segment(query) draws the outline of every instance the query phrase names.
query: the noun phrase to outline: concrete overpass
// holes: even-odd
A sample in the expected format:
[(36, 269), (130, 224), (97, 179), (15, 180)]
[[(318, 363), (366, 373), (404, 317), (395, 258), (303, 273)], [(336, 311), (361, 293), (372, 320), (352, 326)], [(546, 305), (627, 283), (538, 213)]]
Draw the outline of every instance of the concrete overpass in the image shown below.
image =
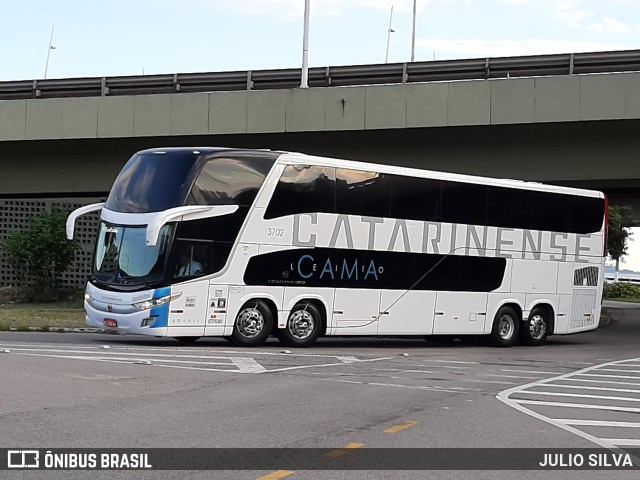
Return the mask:
[[(22, 226), (30, 214), (62, 201), (80, 205), (104, 197), (121, 167), (136, 150), (153, 146), (212, 145), (282, 149), (324, 155), (464, 173), (529, 180), (602, 189), (616, 202), (640, 204), (637, 193), (640, 186), (640, 134), (640, 73), (632, 71), (618, 73), (512, 77), (507, 70), (506, 78), (413, 82), (387, 84), (232, 91), (186, 92), (178, 88), (173, 93), (112, 95), (102, 87), (100, 96), (45, 98), (34, 89), (34, 98), (0, 99), (0, 238), (10, 229)], [(85, 254), (67, 280), (73, 284), (83, 277), (90, 254), (88, 245)], [(0, 257), (0, 284), (13, 282), (13, 275)], [(85, 224), (87, 246), (95, 221)]]

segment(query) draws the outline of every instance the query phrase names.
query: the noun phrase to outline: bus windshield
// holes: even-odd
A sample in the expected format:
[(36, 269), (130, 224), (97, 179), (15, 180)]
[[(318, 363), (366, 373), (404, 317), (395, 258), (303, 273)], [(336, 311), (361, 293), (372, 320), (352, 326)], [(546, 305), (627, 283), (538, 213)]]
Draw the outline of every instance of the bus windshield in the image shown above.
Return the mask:
[(97, 242), (95, 261), (95, 276), (97, 280), (107, 284), (130, 285), (140, 285), (152, 283), (162, 280), (164, 273), (164, 267), (174, 226), (169, 224), (163, 226), (160, 231), (157, 243), (154, 247), (146, 245), (146, 227), (118, 226), (108, 224), (103, 222), (100, 226)]

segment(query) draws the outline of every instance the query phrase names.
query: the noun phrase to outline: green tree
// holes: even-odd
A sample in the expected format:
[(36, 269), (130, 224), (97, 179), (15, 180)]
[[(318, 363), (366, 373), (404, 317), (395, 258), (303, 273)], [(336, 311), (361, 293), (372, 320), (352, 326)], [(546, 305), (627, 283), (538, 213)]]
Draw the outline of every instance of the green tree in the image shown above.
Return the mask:
[(630, 230), (634, 220), (632, 207), (628, 206), (613, 205), (609, 207), (609, 221), (607, 243), (607, 249), (610, 258), (615, 261), (616, 267), (616, 273), (619, 269), (619, 262), (621, 258), (628, 254), (628, 242), (631, 238), (632, 234)]
[(61, 274), (68, 268), (73, 261), (78, 248), (77, 244), (66, 239), (65, 228), (68, 211), (58, 209), (36, 215), (29, 220), (28, 229), (10, 232), (4, 241), (0, 242), (0, 247), (6, 254), (8, 261), (14, 269), (19, 280), (23, 285), (27, 300), (41, 302), (54, 301), (58, 299), (62, 292)]

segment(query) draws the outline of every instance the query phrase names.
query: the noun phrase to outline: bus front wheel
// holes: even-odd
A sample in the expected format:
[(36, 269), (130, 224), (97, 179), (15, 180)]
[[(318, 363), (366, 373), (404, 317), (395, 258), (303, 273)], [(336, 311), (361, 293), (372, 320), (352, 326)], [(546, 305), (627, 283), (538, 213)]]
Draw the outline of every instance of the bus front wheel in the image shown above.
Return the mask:
[(254, 300), (246, 303), (240, 310), (236, 317), (232, 334), (230, 339), (233, 344), (237, 346), (259, 346), (266, 342), (271, 333), (273, 325), (273, 319), (271, 311), (267, 305), (261, 300)]
[(518, 337), (518, 328), (520, 323), (516, 312), (512, 307), (506, 306), (502, 306), (498, 311), (494, 319), (492, 330), (490, 336), (491, 345), (498, 347), (509, 347), (514, 345)]
[(285, 328), (276, 330), (276, 334), (279, 340), (283, 345), (293, 347), (306, 347), (312, 345), (317, 339), (321, 333), (322, 319), (321, 313), (315, 305), (309, 302), (296, 304), (289, 314)]

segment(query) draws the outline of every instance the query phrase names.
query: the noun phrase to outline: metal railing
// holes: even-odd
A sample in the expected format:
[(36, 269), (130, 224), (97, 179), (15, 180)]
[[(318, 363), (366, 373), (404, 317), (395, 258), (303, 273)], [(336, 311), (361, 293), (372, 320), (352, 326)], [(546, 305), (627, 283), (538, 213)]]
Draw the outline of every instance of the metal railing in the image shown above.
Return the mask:
[[(478, 79), (525, 77), (640, 71), (640, 50), (619, 51), (471, 59), (382, 64), (309, 68), (309, 87), (368, 85)], [(162, 93), (284, 89), (296, 88), (300, 86), (301, 68), (269, 70), (171, 74), (15, 81), (0, 82), (0, 100), (17, 99), (130, 95)]]

